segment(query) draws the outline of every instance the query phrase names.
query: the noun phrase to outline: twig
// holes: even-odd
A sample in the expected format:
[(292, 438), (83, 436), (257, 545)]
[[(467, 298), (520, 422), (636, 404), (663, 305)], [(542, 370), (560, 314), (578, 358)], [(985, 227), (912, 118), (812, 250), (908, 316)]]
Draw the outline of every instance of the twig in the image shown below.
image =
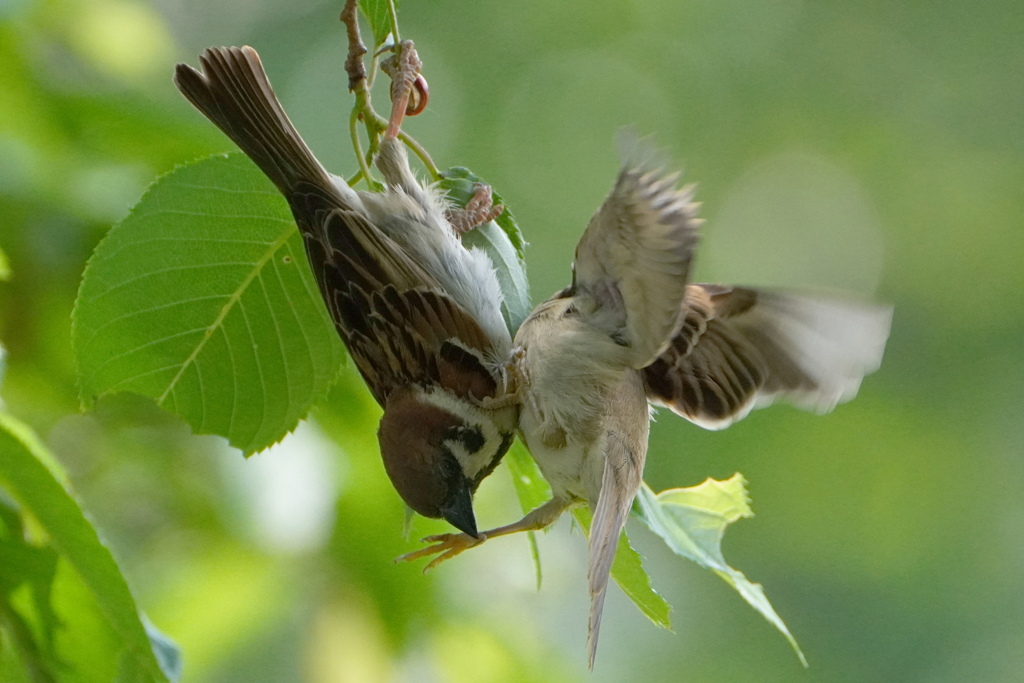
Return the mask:
[[(377, 189), (378, 184), (373, 178), (370, 161), (378, 150), (381, 135), (387, 131), (391, 122), (378, 114), (372, 107), (370, 89), (380, 66), (379, 59), (386, 52), (393, 52), (395, 62), (401, 59), (403, 48), (398, 28), (395, 0), (388, 0), (387, 5), (391, 23), (392, 44), (379, 47), (371, 56), (369, 72), (365, 66), (363, 57), (369, 53), (361, 38), (358, 23), (358, 0), (347, 0), (339, 18), (345, 25), (349, 47), (345, 63), (345, 70), (349, 79), (349, 89), (356, 97), (349, 120), (349, 136), (359, 164), (359, 171), (348, 180), (350, 186), (364, 179), (371, 190)], [(391, 133), (411, 149), (425, 167), (432, 180), (440, 180), (440, 172), (423, 146), (396, 125)], [(404, 96), (398, 98), (398, 121), (404, 115), (410, 84), (394, 83), (400, 89), (405, 84)], [(366, 128), (369, 148), (364, 152), (358, 130), (360, 119)], [(416, 59), (410, 42), (409, 46), (411, 53), (406, 58)], [(394, 117), (396, 104), (393, 96), (392, 103)], [(413, 70), (418, 73), (418, 63)]]

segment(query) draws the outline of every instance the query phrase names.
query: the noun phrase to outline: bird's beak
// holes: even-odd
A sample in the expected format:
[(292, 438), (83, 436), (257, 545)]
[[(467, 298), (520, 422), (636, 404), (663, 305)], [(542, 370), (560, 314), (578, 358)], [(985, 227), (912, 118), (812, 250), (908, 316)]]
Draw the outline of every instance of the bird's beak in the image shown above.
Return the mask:
[(472, 498), (468, 481), (463, 479), (460, 483), (455, 494), (449, 505), (442, 510), (442, 517), (455, 527), (474, 538), (478, 538), (479, 536), (472, 506)]

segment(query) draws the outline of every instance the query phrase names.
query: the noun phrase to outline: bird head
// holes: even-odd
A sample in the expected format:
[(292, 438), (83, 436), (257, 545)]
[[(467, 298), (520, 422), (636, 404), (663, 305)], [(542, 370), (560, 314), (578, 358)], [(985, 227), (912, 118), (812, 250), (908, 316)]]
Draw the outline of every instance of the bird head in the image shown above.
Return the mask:
[(495, 468), (514, 439), (514, 415), (509, 416), (500, 411), (485, 410), (472, 400), (459, 397), (442, 388), (413, 386), (399, 390), (387, 400), (378, 435), (384, 466), (395, 488), (408, 506), (422, 516), (444, 519), (470, 536), (479, 537), (472, 505), (472, 496), (480, 482)]

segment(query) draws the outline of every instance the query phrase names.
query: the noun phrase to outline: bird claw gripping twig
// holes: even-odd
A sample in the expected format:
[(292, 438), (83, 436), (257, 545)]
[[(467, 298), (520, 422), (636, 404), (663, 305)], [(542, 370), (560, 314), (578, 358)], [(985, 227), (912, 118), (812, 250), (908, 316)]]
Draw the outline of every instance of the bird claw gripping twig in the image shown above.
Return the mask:
[(396, 54), (381, 62), (381, 68), (392, 80), (391, 92), (392, 110), (387, 129), (385, 134), (389, 137), (397, 137), (404, 117), (409, 109), (411, 92), (420, 75), (422, 64), (415, 49), (412, 41), (405, 40), (398, 45)]
[(504, 209), (503, 205), (493, 205), (492, 187), (482, 183), (477, 183), (473, 195), (464, 208), (452, 208), (447, 211), (447, 219), (457, 234), (461, 235), (489, 222), (500, 216)]

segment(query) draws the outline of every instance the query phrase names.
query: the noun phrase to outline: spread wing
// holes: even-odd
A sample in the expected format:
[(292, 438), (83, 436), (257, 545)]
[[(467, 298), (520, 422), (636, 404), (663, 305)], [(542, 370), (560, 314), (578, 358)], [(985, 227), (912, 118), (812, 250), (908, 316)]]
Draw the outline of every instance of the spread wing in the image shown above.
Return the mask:
[(879, 368), (893, 309), (820, 296), (711, 285), (690, 285), (686, 289), (683, 326), (666, 351), (643, 372), (648, 398), (707, 429), (720, 429), (745, 416), (752, 408), (765, 406), (780, 399), (821, 414), (854, 397), (864, 376)]
[(610, 194), (590, 222), (577, 247), (573, 283), (567, 293), (576, 296), (575, 305), (588, 322), (606, 331), (618, 344), (631, 349), (630, 360), (633, 367), (643, 368), (664, 351), (679, 324), (680, 310), (692, 256), (698, 239), (697, 230), (701, 222), (696, 216), (697, 204), (693, 203), (693, 186), (676, 189), (678, 174), (669, 174), (647, 161), (625, 163)]

